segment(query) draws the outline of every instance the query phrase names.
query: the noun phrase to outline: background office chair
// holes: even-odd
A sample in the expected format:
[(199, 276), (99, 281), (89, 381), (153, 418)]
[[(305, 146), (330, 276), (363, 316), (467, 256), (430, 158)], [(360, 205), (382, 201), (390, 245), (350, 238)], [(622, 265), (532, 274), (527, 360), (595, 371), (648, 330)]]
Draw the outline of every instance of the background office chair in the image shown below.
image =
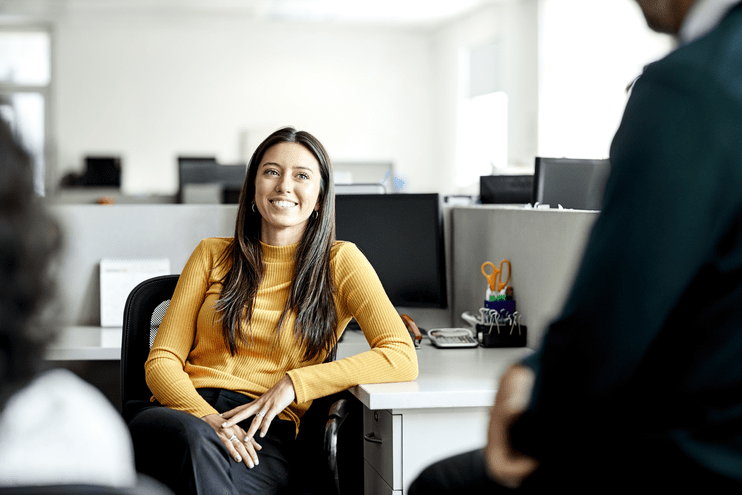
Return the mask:
[[(298, 471), (295, 480), (300, 481), (302, 486), (295, 489), (298, 494), (317, 494), (340, 493), (341, 480), (339, 472), (343, 472), (342, 485), (346, 493), (362, 493), (362, 426), (360, 404), (357, 400), (350, 400), (348, 391), (315, 400), (302, 418), (300, 432), (297, 438), (297, 450), (301, 455), (296, 465)], [(150, 405), (151, 392), (146, 385), (144, 364), (178, 281), (179, 275), (165, 275), (146, 280), (133, 289), (128, 297), (124, 311), (121, 365), (121, 386), (122, 412), (127, 424), (140, 408)], [(345, 455), (339, 462), (337, 457), (338, 441)], [(344, 435), (339, 438), (338, 433), (340, 427), (345, 422)], [(337, 466), (340, 461), (342, 469)], [(352, 420), (345, 421), (350, 416)]]

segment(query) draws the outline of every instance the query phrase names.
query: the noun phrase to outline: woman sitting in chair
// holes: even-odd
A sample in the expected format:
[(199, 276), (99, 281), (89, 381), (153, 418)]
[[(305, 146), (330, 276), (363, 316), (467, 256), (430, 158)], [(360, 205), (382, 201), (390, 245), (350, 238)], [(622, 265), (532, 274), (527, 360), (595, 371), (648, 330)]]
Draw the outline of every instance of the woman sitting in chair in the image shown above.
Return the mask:
[[(240, 197), (234, 238), (209, 238), (200, 243), (185, 266), (145, 366), (148, 386), (161, 406), (145, 408), (130, 421), (139, 468), (168, 484), (179, 493), (277, 494), (288, 486), (292, 462), (303, 462), (301, 451), (295, 457), (292, 448), (301, 418), (314, 399), (338, 392), (358, 384), (413, 380), (417, 375), (417, 359), (412, 341), (369, 262), (353, 244), (334, 240), (334, 188), (329, 157), (321, 144), (309, 133), (283, 128), (272, 134), (258, 147), (251, 159)], [(372, 349), (350, 358), (332, 361), (337, 340), (352, 317), (358, 321)]]

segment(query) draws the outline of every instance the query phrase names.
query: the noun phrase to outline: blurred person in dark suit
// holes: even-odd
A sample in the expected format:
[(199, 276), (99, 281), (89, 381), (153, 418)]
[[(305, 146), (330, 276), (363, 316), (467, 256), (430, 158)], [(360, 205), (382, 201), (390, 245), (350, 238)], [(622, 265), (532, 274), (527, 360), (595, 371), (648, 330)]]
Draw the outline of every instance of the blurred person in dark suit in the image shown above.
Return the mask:
[(742, 492), (742, 286), (742, 16), (740, 0), (637, 0), (651, 28), (677, 36), (679, 47), (663, 59), (648, 66), (634, 85), (610, 153), (612, 171), (606, 187), (601, 214), (592, 230), (577, 278), (560, 317), (549, 328), (537, 353), (508, 369), (502, 377), (492, 412), (487, 448), (438, 462), (424, 471), (410, 489), (409, 494), (494, 493), (512, 489), (520, 493), (541, 493), (561, 487), (580, 492), (602, 493), (635, 489), (714, 493)]

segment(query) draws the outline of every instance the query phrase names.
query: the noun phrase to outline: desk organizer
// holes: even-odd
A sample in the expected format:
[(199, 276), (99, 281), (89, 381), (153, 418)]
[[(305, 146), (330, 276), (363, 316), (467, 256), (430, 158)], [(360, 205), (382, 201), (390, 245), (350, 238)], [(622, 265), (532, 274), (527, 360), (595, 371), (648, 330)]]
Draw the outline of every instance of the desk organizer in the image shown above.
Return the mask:
[(524, 325), (517, 325), (511, 330), (510, 326), (500, 324), (500, 333), (498, 333), (496, 325), (486, 325), (476, 324), (477, 335), (481, 335), (481, 345), (484, 347), (525, 347), (527, 340), (527, 327)]
[(494, 309), (499, 313), (503, 310), (505, 310), (507, 314), (512, 314), (516, 312), (516, 308), (515, 299), (509, 300), (484, 301), (484, 307), (488, 309)]

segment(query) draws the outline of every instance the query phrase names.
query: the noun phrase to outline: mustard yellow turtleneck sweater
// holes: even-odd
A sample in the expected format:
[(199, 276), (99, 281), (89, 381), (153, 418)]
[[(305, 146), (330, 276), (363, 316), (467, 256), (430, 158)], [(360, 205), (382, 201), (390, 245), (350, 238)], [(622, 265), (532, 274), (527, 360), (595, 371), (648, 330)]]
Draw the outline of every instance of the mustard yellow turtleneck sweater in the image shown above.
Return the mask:
[(302, 351), (293, 334), (294, 315), (289, 315), (280, 333), (275, 329), (288, 298), (293, 274), (295, 245), (278, 247), (262, 244), (266, 273), (255, 299), (251, 324), (252, 340), (248, 347), (237, 339), (237, 352), (233, 357), (224, 345), (221, 326), (214, 308), (222, 288), (221, 280), (229, 268), (216, 263), (230, 244), (230, 238), (211, 238), (201, 241), (182, 271), (178, 284), (145, 365), (147, 384), (159, 403), (171, 408), (186, 411), (200, 417), (217, 412), (195, 390), (199, 388), (219, 388), (233, 390), (254, 398), (259, 397), (288, 373), (293, 383), (297, 399), (278, 416), (297, 423), (313, 400), (359, 384), (415, 380), (418, 372), (416, 353), (404, 324), (388, 298), (372, 266), (353, 243), (336, 242), (331, 251), (331, 267), (334, 283), (339, 337), (353, 316), (358, 321), (371, 347), (370, 351), (325, 364), (324, 355), (308, 363), (302, 360)]

